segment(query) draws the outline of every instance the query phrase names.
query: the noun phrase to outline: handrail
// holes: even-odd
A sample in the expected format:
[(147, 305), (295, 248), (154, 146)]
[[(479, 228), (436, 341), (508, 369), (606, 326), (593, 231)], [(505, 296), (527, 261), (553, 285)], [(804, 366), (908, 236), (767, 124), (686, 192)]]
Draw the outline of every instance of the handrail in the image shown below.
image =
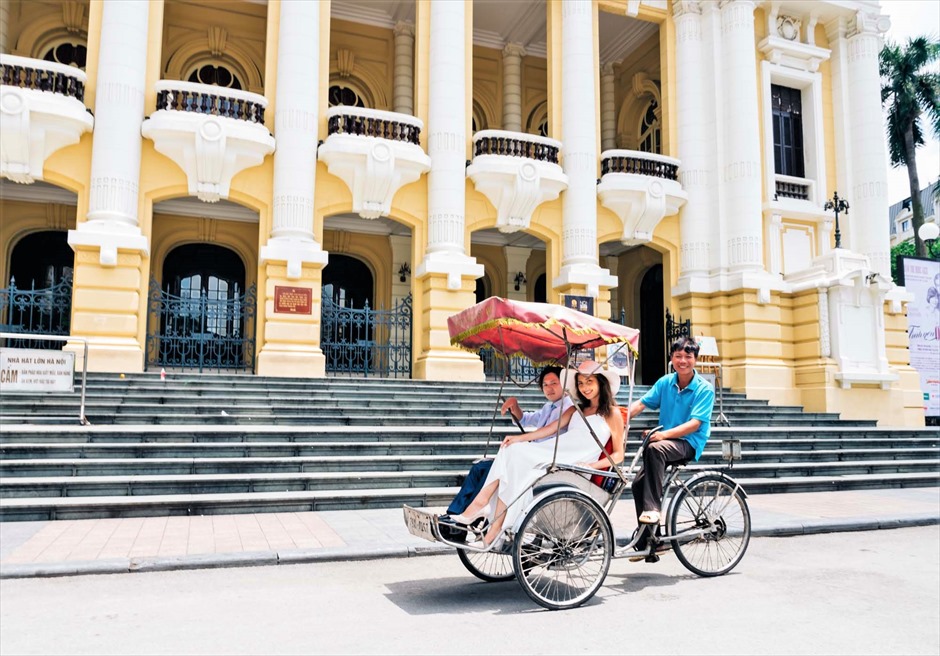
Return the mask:
[(80, 425), (91, 425), (85, 416), (85, 407), (88, 353), (88, 339), (80, 337), (54, 335), (30, 333), (12, 333), (0, 332), (0, 339), (24, 339), (35, 340), (72, 341), (81, 341), (84, 345), (83, 350), (83, 354), (80, 403), (79, 418)]
[(423, 126), (422, 120), (407, 114), (347, 106), (334, 106), (327, 111), (327, 119), (328, 135), (345, 134), (379, 138), (413, 144), (420, 145), (420, 136)]
[(601, 152), (601, 176), (611, 173), (622, 173), (642, 175), (678, 181), (678, 170), (681, 162), (674, 158), (647, 152), (616, 149)]
[(499, 155), (515, 157), (521, 157), (555, 164), (559, 163), (559, 153), (562, 146), (561, 142), (545, 137), (517, 132), (498, 130), (482, 130), (473, 135), (473, 156), (492, 155)]
[(263, 125), (267, 99), (262, 95), (241, 90), (175, 80), (160, 80), (154, 87), (157, 93), (156, 110), (189, 112), (224, 117)]

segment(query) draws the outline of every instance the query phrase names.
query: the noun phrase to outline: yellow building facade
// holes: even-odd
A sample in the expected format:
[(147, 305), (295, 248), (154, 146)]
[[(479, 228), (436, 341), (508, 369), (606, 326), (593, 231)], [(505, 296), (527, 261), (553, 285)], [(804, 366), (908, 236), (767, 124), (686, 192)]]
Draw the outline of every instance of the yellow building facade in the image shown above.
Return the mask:
[[(904, 290), (889, 282), (887, 204), (877, 67), (881, 36), (889, 24), (876, 2), (767, 2), (755, 0), (528, 0), (509, 3), (425, 0), (232, 0), (69, 1), (5, 0), (0, 6), (3, 83), (0, 284), (25, 291), (69, 283), (70, 302), (54, 316), (60, 329), (89, 341), (89, 371), (127, 372), (180, 368), (231, 369), (268, 376), (392, 375), (435, 380), (483, 380), (485, 364), (449, 344), (446, 317), (489, 295), (557, 303), (568, 294), (592, 298), (596, 316), (620, 318), (641, 329), (641, 379), (648, 384), (664, 372), (664, 312), (690, 320), (693, 334), (716, 337), (726, 385), (749, 396), (898, 425), (924, 424), (918, 376), (908, 364)], [(827, 201), (835, 190), (852, 205), (842, 217), (839, 249)], [(29, 322), (9, 302), (0, 323), (17, 331)]]

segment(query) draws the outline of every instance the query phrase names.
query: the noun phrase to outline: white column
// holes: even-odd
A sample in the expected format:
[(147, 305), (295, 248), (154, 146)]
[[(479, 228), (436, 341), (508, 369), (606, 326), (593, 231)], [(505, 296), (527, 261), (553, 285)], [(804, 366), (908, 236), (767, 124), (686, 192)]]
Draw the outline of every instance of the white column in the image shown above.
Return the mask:
[(884, 138), (882, 108), (880, 102), (879, 55), (883, 42), (882, 34), (890, 25), (888, 17), (860, 12), (856, 15), (854, 29), (850, 28), (846, 42), (847, 61), (846, 66), (848, 93), (848, 128), (852, 144), (851, 158), (847, 160), (852, 172), (848, 197), (850, 205), (849, 215), (840, 216), (840, 227), (847, 235), (850, 249), (867, 256), (873, 270), (890, 279), (890, 239), (884, 218), (888, 212), (887, 181), (887, 155)]
[(757, 72), (754, 21), (755, 2), (751, 0), (723, 0), (720, 6), (724, 111), (722, 118), (724, 125), (724, 152), (720, 162), (724, 204), (722, 212), (725, 217), (727, 260), (721, 264), (732, 272), (763, 270), (761, 169), (760, 154)]
[(595, 82), (593, 11), (591, 0), (568, 0), (562, 4), (562, 62), (561, 66), (562, 118), (562, 164), (569, 181), (567, 190), (563, 194), (562, 265), (559, 277), (553, 281), (553, 287), (559, 287), (574, 284), (586, 286), (588, 295), (597, 297), (601, 285), (608, 287), (616, 285), (616, 279), (598, 265), (596, 180), (598, 171), (596, 103), (598, 99)]
[(95, 128), (92, 150), (89, 208), (86, 221), (69, 232), (69, 245), (100, 247), (100, 265), (115, 266), (118, 248), (148, 253), (148, 239), (141, 234), (138, 224), (138, 205), (141, 156), (141, 126), (144, 116), (144, 101), (146, 70), (149, 3), (143, 0), (108, 2), (103, 4), (95, 109)]
[(412, 23), (402, 21), (396, 24), (394, 30), (394, 52), (393, 111), (404, 114), (413, 115), (414, 57), (414, 27)]
[(271, 237), (260, 253), (260, 261), (286, 261), (288, 279), (297, 279), (301, 277), (303, 263), (326, 263), (327, 255), (314, 239), (313, 224), (318, 127), (319, 53), (320, 20), (318, 2), (282, 2), (280, 8), (275, 121), (276, 152), (274, 158), (273, 211)]
[(714, 148), (708, 124), (713, 108), (709, 102), (705, 82), (705, 69), (708, 59), (705, 54), (701, 8), (698, 0), (673, 3), (676, 29), (676, 73), (678, 140), (678, 156), (681, 162), (679, 180), (689, 199), (681, 209), (680, 220), (681, 252), (679, 285), (690, 284), (691, 278), (707, 274), (710, 264), (712, 239), (716, 239), (714, 215)]
[(448, 289), (457, 290), (462, 286), (461, 276), (481, 277), (484, 268), (466, 255), (464, 245), (465, 219), (465, 169), (467, 138), (465, 52), (465, 8), (463, 2), (432, 2), (430, 8), (429, 100), (428, 117), (428, 153), (433, 163), (428, 178), (428, 245), (425, 258), (416, 271), (418, 277), (428, 273), (448, 273)]
[(8, 41), (9, 35), (10, 13), (10, 2), (0, 2), (0, 53), (10, 54)]
[(503, 115), (502, 126), (505, 131), (523, 132), (522, 115), (522, 59), (526, 54), (524, 48), (517, 44), (508, 44), (502, 52), (503, 60)]
[(616, 149), (616, 114), (614, 64), (610, 62), (601, 67), (600, 81), (601, 139), (601, 151)]

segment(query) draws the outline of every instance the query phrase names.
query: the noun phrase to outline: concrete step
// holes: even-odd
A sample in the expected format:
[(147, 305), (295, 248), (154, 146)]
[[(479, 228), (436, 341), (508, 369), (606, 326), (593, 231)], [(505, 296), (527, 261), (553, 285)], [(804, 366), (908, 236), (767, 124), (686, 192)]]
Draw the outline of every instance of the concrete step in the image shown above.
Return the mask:
[[(455, 469), (447, 470), (425, 458), (424, 465), (432, 465), (434, 469), (377, 471), (373, 470), (266, 473), (172, 474), (11, 477), (0, 479), (0, 498), (190, 494), (199, 494), (304, 490), (409, 487), (436, 487), (457, 485), (469, 459), (460, 463), (448, 462)], [(937, 473), (937, 460), (899, 460), (825, 462), (757, 463), (737, 463), (733, 469), (735, 479), (745, 482), (750, 478), (764, 478), (867, 475), (876, 476), (899, 473)], [(714, 468), (711, 464), (695, 464), (686, 468), (691, 472)]]
[[(332, 510), (399, 507), (403, 504), (415, 506), (445, 506), (457, 491), (457, 487), (430, 487), (419, 489), (370, 489), (218, 494), (133, 496), (0, 499), (0, 521), (34, 521), (60, 519), (83, 519), (107, 517), (132, 517), (225, 514), (263, 512), (297, 512), (315, 510)], [(918, 473), (886, 474), (877, 477), (856, 475), (821, 477), (806, 479), (802, 477), (756, 478), (742, 482), (748, 494), (759, 494), (822, 490), (846, 490), (911, 487), (931, 487), (940, 485), (940, 473)]]

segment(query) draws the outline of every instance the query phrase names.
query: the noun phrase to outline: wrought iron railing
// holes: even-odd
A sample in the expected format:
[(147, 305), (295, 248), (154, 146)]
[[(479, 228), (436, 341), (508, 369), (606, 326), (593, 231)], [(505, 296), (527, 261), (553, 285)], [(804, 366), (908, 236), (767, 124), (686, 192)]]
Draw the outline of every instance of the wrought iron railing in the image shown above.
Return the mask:
[(665, 354), (666, 368), (667, 372), (671, 355), (670, 350), (672, 343), (681, 337), (691, 337), (692, 333), (691, 320), (673, 316), (667, 308), (665, 314)]
[(473, 157), (484, 155), (498, 155), (527, 158), (558, 165), (561, 144), (554, 140), (538, 136), (506, 131), (492, 130), (485, 130), (475, 134), (473, 138)]
[(261, 95), (248, 92), (209, 85), (171, 80), (162, 80), (155, 85), (157, 93), (156, 109), (161, 110), (190, 112), (218, 116), (254, 123), (263, 124), (267, 100)]
[(255, 358), (255, 332), (256, 290), (253, 285), (244, 293), (212, 298), (204, 291), (190, 296), (178, 296), (161, 289), (155, 281), (151, 281), (149, 303), (149, 327), (146, 343), (146, 363), (148, 367), (169, 367), (181, 370), (242, 370), (253, 371)]
[[(37, 289), (33, 282), (29, 289), (18, 289), (13, 278), (8, 288), (0, 289), (0, 332), (23, 334), (41, 334), (61, 336), (68, 336), (70, 332), (72, 285), (72, 274), (68, 270), (61, 280), (52, 286)], [(64, 346), (64, 342), (31, 339), (21, 344), (8, 343), (7, 346), (29, 348), (60, 349)]]
[(417, 118), (404, 114), (343, 106), (332, 107), (328, 112), (328, 135), (339, 134), (346, 134), (373, 137), (419, 145), (421, 131), (423, 123)]
[(625, 173), (655, 177), (669, 180), (678, 181), (679, 161), (674, 159), (659, 155), (637, 151), (621, 150), (613, 150), (602, 153), (601, 166), (601, 176), (611, 173)]
[(514, 356), (509, 358), (497, 357), (492, 349), (481, 349), (479, 354), (484, 366), (484, 374), (487, 379), (500, 380), (507, 376), (518, 382), (528, 382), (536, 378), (542, 368), (532, 364), (530, 360), (522, 356)]
[(55, 93), (74, 98), (80, 102), (84, 101), (86, 74), (79, 69), (56, 63), (4, 54), (0, 56), (0, 79), (5, 86), (11, 86)]
[(373, 310), (366, 301), (363, 308), (345, 307), (335, 304), (331, 298), (324, 296), (321, 308), (321, 348), (326, 360), (327, 373), (383, 377), (411, 377), (412, 332), (412, 298), (410, 294), (387, 310), (380, 308)]

